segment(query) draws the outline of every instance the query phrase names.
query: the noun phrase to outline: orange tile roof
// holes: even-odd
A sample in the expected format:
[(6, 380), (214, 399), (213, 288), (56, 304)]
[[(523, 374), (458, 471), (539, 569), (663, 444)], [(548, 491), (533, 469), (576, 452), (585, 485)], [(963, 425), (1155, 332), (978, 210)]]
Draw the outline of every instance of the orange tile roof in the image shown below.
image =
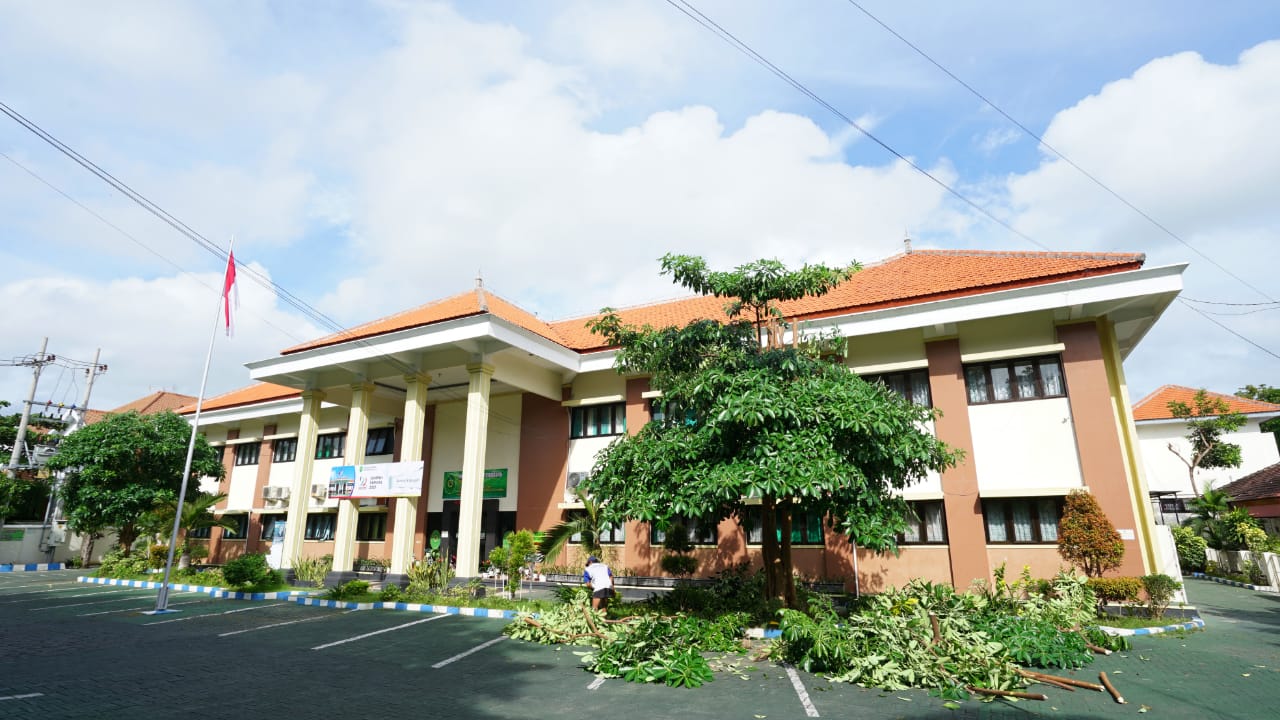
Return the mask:
[(1224, 492), (1235, 502), (1280, 497), (1280, 462), (1259, 470), (1220, 488)]
[[(1118, 253), (1076, 253), (916, 250), (865, 267), (849, 280), (823, 296), (806, 298), (781, 304), (780, 309), (787, 318), (801, 320), (900, 306), (1137, 269), (1145, 261), (1142, 254)], [(694, 319), (723, 318), (724, 299), (696, 296), (691, 298), (619, 310), (618, 314), (625, 324), (655, 326), (682, 325)], [(570, 342), (570, 347), (581, 351), (602, 348), (601, 339), (585, 329), (585, 323), (595, 315), (552, 323), (552, 327)]]
[[(870, 265), (824, 296), (783, 303), (780, 308), (789, 319), (810, 319), (971, 295), (1141, 268), (1145, 256), (1134, 253), (1018, 252), (955, 250), (916, 250)], [(559, 344), (581, 352), (603, 349), (602, 340), (585, 329), (586, 322), (595, 316), (584, 316), (549, 323), (486, 290), (487, 309), (481, 306), (478, 291), (468, 291), (283, 350), (284, 355), (488, 312)], [(682, 325), (696, 319), (723, 318), (724, 299), (702, 296), (691, 297), (617, 310), (625, 324), (656, 326)]]
[(494, 315), (554, 342), (565, 344), (563, 339), (546, 323), (533, 314), (486, 290), (471, 290), (382, 318), (309, 342), (285, 349), (280, 354), (285, 355), (427, 325), (440, 322), (487, 313)]
[[(228, 408), (262, 402), (300, 396), (302, 391), (296, 389), (270, 383), (257, 383), (250, 386), (231, 391), (204, 401), (202, 405), (202, 412), (211, 410)], [(195, 406), (193, 402), (177, 410), (179, 414), (187, 415), (195, 413)]]
[(169, 410), (174, 410), (194, 402), (197, 397), (166, 391), (158, 391), (111, 410), (108, 414), (119, 414), (134, 411), (144, 415), (157, 413)]
[[(1133, 414), (1135, 421), (1174, 419), (1168, 407), (1169, 402), (1182, 402), (1194, 408), (1194, 397), (1198, 389), (1174, 385), (1163, 385), (1133, 405)], [(1220, 398), (1226, 402), (1231, 412), (1247, 414), (1258, 413), (1280, 413), (1280, 405), (1212, 392), (1207, 392), (1209, 398)]]

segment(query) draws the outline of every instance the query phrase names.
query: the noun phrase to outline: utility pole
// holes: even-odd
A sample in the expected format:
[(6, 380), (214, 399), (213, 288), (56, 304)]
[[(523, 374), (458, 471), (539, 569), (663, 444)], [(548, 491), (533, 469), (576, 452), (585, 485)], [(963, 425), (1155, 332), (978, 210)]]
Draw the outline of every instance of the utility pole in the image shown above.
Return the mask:
[(48, 338), (44, 337), (41, 348), (37, 355), (27, 360), (19, 361), (17, 365), (33, 367), (33, 377), (28, 397), (25, 402), (18, 427), (13, 450), (8, 465), (9, 472), (15, 475), (24, 449), (25, 435), (40, 375), (44, 366), (55, 361), (57, 356), (46, 355)]
[[(65, 480), (66, 471), (59, 471), (55, 475), (48, 502), (40, 540), (40, 548), (49, 555), (50, 563), (57, 545), (61, 540), (52, 536), (53, 523), (61, 518), (62, 506), (59, 496), (60, 487)], [(85, 392), (82, 403), (73, 414), (64, 432), (65, 435), (69, 435), (84, 426), (94, 382), (97, 375), (106, 372), (108, 366), (99, 364), (100, 348), (95, 351), (92, 364), (85, 371), (87, 376)], [(91, 552), (93, 538), (88, 536), (85, 540)]]

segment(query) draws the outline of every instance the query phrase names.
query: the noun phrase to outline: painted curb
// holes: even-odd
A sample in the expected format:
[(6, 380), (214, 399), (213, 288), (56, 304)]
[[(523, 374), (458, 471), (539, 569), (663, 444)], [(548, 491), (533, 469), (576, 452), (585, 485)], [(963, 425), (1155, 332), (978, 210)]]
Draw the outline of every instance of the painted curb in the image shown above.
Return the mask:
[[(218, 599), (249, 600), (287, 600), (296, 599), (308, 595), (308, 591), (281, 591), (266, 593), (252, 593), (241, 591), (232, 591), (220, 587), (170, 583), (169, 588), (176, 591), (186, 592), (203, 593)], [(148, 589), (158, 589), (162, 583), (147, 581), (79, 576), (76, 581), (82, 583)]]
[(350, 610), (388, 610), (427, 613), (446, 614), (503, 619), (514, 619), (521, 615), (520, 611), (482, 608), (477, 608), (397, 602), (383, 602), (361, 603), (337, 601), (318, 598), (296, 598), (298, 605)]
[(1098, 626), (1102, 631), (1112, 636), (1141, 636), (1152, 635), (1183, 630), (1204, 630), (1205, 622), (1199, 618), (1195, 618), (1188, 622), (1167, 626), (1131, 629), (1127, 628), (1116, 628), (1105, 626)]
[(772, 639), (780, 637), (782, 634), (780, 629), (772, 628), (748, 628), (745, 632), (745, 637), (753, 639)]
[(1210, 576), (1203, 573), (1194, 572), (1189, 575), (1194, 578), (1214, 582), (1220, 584), (1248, 589), (1259, 592), (1276, 593), (1276, 589), (1269, 586), (1257, 586), (1252, 584), (1244, 583), (1214, 576)]
[(5, 564), (0, 564), (0, 573), (15, 572), (27, 572), (48, 571), (61, 570), (65, 569), (65, 563), (41, 563), (11, 564), (7, 563)]

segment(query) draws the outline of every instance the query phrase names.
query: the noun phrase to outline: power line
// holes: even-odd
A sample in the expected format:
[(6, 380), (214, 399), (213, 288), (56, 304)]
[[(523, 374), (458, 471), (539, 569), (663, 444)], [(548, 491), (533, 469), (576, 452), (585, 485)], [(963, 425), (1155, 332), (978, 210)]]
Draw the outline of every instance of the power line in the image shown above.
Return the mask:
[(1180, 296), (1180, 299), (1186, 302), (1190, 302), (1202, 304), (1229, 306), (1249, 307), (1264, 306), (1280, 306), (1280, 302), (1275, 301), (1263, 303), (1241, 303), (1213, 301), (1191, 298), (1184, 296)]
[(855, 0), (847, 0), (847, 2), (901, 41), (930, 63), (955, 81), (1026, 134), (1035, 139), (1038, 143), (1151, 224), (1229, 276), (1273, 303), (1276, 302), (1270, 295), (1244, 280), (1208, 255), (1193, 246), (1179, 235), (1133, 203), (1050, 144), (1041, 136), (1013, 117), (973, 87), (869, 11)]
[(1009, 232), (1046, 251), (1050, 249), (1014, 227), (901, 153), (773, 63), (685, 0), (665, 0), (673, 7), (718, 36), (732, 47), (767, 69), (777, 77), (825, 109), (950, 194)]
[(1191, 304), (1183, 301), (1183, 305), (1199, 314), (1206, 319), (1240, 339), (1273, 357), (1280, 359), (1280, 355), (1253, 341), (1230, 328), (1210, 315)]

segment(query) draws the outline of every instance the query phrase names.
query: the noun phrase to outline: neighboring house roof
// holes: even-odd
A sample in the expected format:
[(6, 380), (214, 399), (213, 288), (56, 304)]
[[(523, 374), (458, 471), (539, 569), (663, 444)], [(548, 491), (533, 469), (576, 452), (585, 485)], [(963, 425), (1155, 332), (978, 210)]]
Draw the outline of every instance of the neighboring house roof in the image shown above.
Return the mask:
[(1234, 501), (1238, 502), (1276, 497), (1280, 497), (1280, 462), (1264, 468), (1220, 488), (1224, 492)]
[(195, 401), (196, 397), (167, 391), (158, 391), (110, 410), (102, 410), (88, 409), (85, 413), (84, 424), (88, 425), (100, 422), (111, 415), (127, 413), (133, 411), (145, 415), (177, 410), (181, 407)]
[[(1175, 419), (1168, 407), (1169, 402), (1182, 402), (1194, 408), (1194, 398), (1199, 389), (1173, 385), (1163, 385), (1133, 405), (1133, 415), (1136, 422), (1155, 420)], [(1229, 395), (1211, 392), (1206, 393), (1211, 398), (1219, 398), (1226, 402), (1230, 411), (1243, 414), (1272, 413), (1280, 413), (1280, 405)]]
[[(1138, 269), (1144, 263), (1145, 255), (1132, 253), (1095, 253), (922, 250), (904, 253), (867, 267), (827, 294), (779, 304), (785, 317), (803, 320), (920, 303)], [(488, 312), (574, 351), (585, 352), (605, 348), (602, 339), (584, 326), (597, 315), (577, 317), (549, 323), (486, 290), (476, 289), (393, 315), (281, 351), (284, 355)], [(724, 298), (697, 296), (617, 310), (623, 324), (661, 326), (682, 325), (697, 319), (724, 319)]]

